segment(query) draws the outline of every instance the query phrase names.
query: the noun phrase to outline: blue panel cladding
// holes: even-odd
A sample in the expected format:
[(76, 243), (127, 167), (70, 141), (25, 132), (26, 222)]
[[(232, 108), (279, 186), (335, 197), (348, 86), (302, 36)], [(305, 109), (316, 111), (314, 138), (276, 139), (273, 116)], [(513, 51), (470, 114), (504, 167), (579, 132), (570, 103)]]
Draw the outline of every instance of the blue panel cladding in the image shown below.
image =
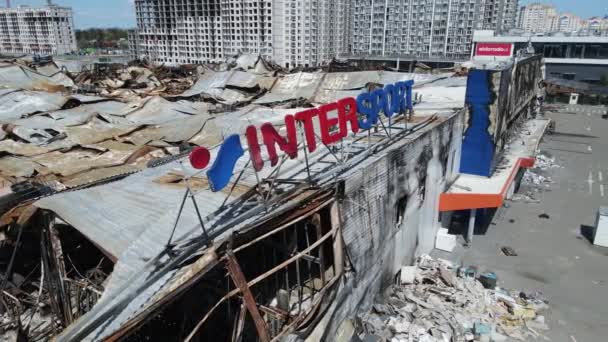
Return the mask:
[(491, 71), (485, 70), (471, 70), (468, 74), (466, 96), (466, 104), (469, 110), (469, 119), (468, 126), (464, 134), (462, 149), (460, 171), (461, 173), (478, 175), (490, 177), (491, 175), (495, 149), (492, 137), (487, 130), (490, 124), (490, 110), (489, 106), (493, 99), (490, 78), (491, 80)]
[(211, 168), (207, 171), (207, 175), (210, 187), (213, 192), (220, 191), (228, 185), (233, 173), (236, 164), (238, 160), (244, 153), (240, 140), (239, 135), (233, 134), (226, 138), (221, 146), (216, 158)]

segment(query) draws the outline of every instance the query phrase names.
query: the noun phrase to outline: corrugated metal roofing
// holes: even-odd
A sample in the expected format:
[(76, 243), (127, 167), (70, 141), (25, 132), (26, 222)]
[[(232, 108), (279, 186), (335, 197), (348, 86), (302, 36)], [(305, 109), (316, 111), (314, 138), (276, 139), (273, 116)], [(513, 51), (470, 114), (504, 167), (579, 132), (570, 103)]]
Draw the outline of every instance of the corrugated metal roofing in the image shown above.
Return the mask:
[(180, 119), (186, 119), (192, 115), (201, 114), (206, 112), (205, 105), (198, 103), (190, 102), (186, 101), (170, 102), (160, 97), (150, 97), (142, 101), (141, 108), (129, 111), (125, 116), (130, 122), (142, 125), (152, 125), (161, 124)]
[(259, 99), (254, 102), (256, 104), (267, 104), (292, 100), (301, 98), (308, 99), (312, 99), (320, 85), (326, 73), (310, 73), (300, 72), (298, 73), (285, 75), (280, 77), (270, 91)]
[[(152, 298), (158, 299), (156, 295), (174, 281), (180, 269), (172, 268), (167, 273), (158, 271), (169, 263), (169, 258), (160, 254), (164, 248), (174, 222), (177, 208), (183, 195), (183, 189), (178, 190), (162, 185), (152, 185), (149, 180), (157, 179), (171, 170), (182, 171), (189, 174), (195, 171), (177, 161), (154, 169), (149, 169), (121, 181), (90, 189), (53, 196), (37, 202), (37, 206), (52, 209), (68, 222), (82, 228), (87, 236), (92, 235), (100, 245), (109, 244), (115, 253), (122, 252), (102, 298), (93, 310), (64, 332), (63, 337), (70, 336), (88, 323), (100, 318), (105, 323), (95, 328), (94, 332), (86, 335), (85, 341), (100, 339), (117, 331), (123, 323), (151, 304)], [(240, 218), (237, 214), (230, 214), (230, 219), (226, 222), (223, 211), (217, 211), (226, 194), (203, 190), (196, 195), (207, 228), (212, 234), (219, 233), (214, 240), (219, 241), (232, 231), (256, 219), (257, 215)], [(351, 150), (360, 152), (346, 164), (337, 163), (329, 153), (321, 147), (310, 156), (311, 172), (321, 183), (333, 179), (337, 174), (354, 169), (352, 165), (373, 162), (367, 142), (350, 142)], [(201, 235), (193, 209), (187, 205), (177, 230), (176, 240), (186, 241)], [(295, 160), (286, 160), (280, 176), (294, 180), (305, 180), (307, 176), (304, 167), (303, 156)], [(111, 196), (108, 204), (100, 206), (87, 204), (107, 195)], [(255, 183), (255, 176), (251, 171), (242, 178), (251, 188)], [(401, 144), (423, 134), (419, 132), (408, 138), (394, 143)], [(247, 161), (242, 157), (236, 170), (242, 168)], [(268, 177), (269, 170), (265, 169), (260, 177)], [(89, 211), (93, 211), (90, 218), (83, 218)], [(293, 186), (280, 185), (285, 191)], [(78, 202), (85, 203), (84, 207), (73, 205)], [(103, 307), (109, 310), (115, 306), (118, 310), (104, 311)], [(123, 232), (125, 223), (130, 231)], [(431, 130), (432, 126), (427, 126), (422, 131)], [(115, 242), (120, 234), (119, 240), (117, 249)]]
[(74, 83), (69, 77), (62, 73), (61, 74), (53, 64), (46, 67), (40, 72), (22, 65), (10, 63), (0, 63), (0, 87), (5, 88), (14, 88), (34, 90), (48, 90), (55, 89), (55, 87), (74, 87)]
[(22, 118), (33, 113), (50, 111), (59, 109), (67, 102), (68, 98), (58, 93), (51, 93), (39, 91), (20, 91), (18, 92), (10, 92), (0, 96), (0, 123), (10, 123), (15, 120)]
[[(149, 98), (142, 101), (126, 104), (115, 101), (92, 103), (67, 110), (57, 110), (57, 105), (41, 110), (49, 112), (23, 119), (21, 115), (11, 120), (20, 124), (23, 137), (35, 129), (57, 128), (57, 132), (65, 132), (66, 138), (47, 145), (26, 144), (6, 139), (0, 141), (0, 150), (13, 154), (12, 159), (0, 158), (0, 163), (21, 163), (19, 169), (10, 170), (11, 174), (52, 173), (63, 175), (66, 186), (76, 186), (96, 180), (141, 170), (144, 164), (122, 165), (138, 147), (163, 146), (166, 142), (177, 143), (188, 141), (208, 147), (217, 147), (223, 137), (233, 133), (242, 134), (246, 125), (269, 122), (282, 127), (284, 115), (296, 113), (302, 109), (274, 108), (253, 104), (228, 113), (209, 115), (204, 106), (188, 101), (170, 102), (160, 98)], [(163, 251), (176, 218), (179, 204), (186, 188), (177, 176), (176, 183), (164, 181), (178, 174), (193, 175), (196, 171), (181, 163), (182, 159), (158, 167), (145, 169), (124, 179), (91, 188), (62, 193), (39, 200), (35, 205), (53, 211), (115, 258), (117, 262), (101, 301), (73, 327), (67, 328), (66, 333), (104, 313), (103, 309), (122, 301), (126, 304), (84, 340), (94, 340), (112, 333), (149, 304), (153, 297), (172, 280), (179, 270), (174, 269), (140, 289), (150, 277), (155, 278), (168, 258), (155, 259)], [(393, 82), (396, 77), (410, 78), (417, 75), (371, 72), (353, 76), (318, 73), (298, 73), (281, 77), (269, 93), (261, 98), (261, 103), (281, 102), (289, 99), (306, 98), (325, 103), (347, 95), (356, 96), (363, 89), (345, 89), (353, 86), (361, 88), (365, 77), (382, 82)], [(259, 205), (256, 201), (239, 207), (237, 211), (219, 210), (231, 186), (216, 194), (208, 189), (206, 177), (203, 173), (193, 179), (198, 204), (207, 227), (215, 233), (218, 240), (256, 218), (239, 216), (244, 212)], [(264, 84), (274, 78), (232, 71), (228, 72), (211, 72), (190, 91), (235, 91), (225, 86), (248, 87)], [(327, 180), (346, 169), (348, 165), (336, 165), (334, 157), (322, 145), (309, 156), (313, 175), (323, 175)], [(199, 237), (201, 232), (192, 203), (188, 202), (178, 225), (174, 240), (183, 241)], [(305, 181), (304, 154), (300, 152), (298, 160), (287, 159), (281, 169), (281, 177)], [(256, 185), (257, 177), (250, 167), (245, 170), (237, 188), (228, 200), (233, 201)], [(345, 141), (344, 148), (359, 153), (369, 146), (366, 138), (359, 142)], [(247, 158), (240, 158), (235, 169), (239, 173), (248, 162)], [(262, 179), (268, 177), (272, 169), (267, 167), (257, 175)], [(59, 146), (74, 147), (68, 152), (59, 150)], [(380, 141), (383, 136), (372, 136), (372, 141)], [(280, 185), (284, 191), (290, 189), (291, 185)], [(239, 217), (239, 224), (228, 224)], [(439, 77), (432, 75), (425, 78), (432, 80)], [(86, 101), (96, 101), (100, 99), (90, 98)], [(28, 107), (27, 115), (34, 113)], [(213, 157), (218, 148), (212, 148)]]

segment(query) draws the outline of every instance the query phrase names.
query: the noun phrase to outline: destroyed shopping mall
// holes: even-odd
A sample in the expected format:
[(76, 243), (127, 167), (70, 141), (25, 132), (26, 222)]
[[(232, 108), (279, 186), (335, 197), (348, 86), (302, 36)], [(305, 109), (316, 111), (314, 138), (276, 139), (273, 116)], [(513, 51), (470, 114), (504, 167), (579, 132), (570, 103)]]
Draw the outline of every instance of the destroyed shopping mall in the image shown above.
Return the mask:
[[(462, 280), (453, 268), (449, 287), (429, 284), (447, 281), (431, 276), (417, 276), (427, 296), (416, 299), (416, 290), (395, 290), (393, 304), (383, 314), (390, 316), (392, 331), (370, 329), (370, 310), (378, 308), (377, 295), (404, 277), (402, 266), (427, 261), (425, 254), (451, 238), (444, 229), (457, 212), (499, 207), (513, 192), (515, 178), (534, 163), (537, 146), (549, 121), (536, 117), (542, 84), (542, 60), (537, 56), (520, 57), (509, 63), (448, 70), (407, 73), (371, 69), (335, 62), (322, 69), (289, 71), (261, 58), (244, 54), (225, 64), (172, 68), (139, 63), (82, 65), (77, 62), (57, 60), (42, 64), (25, 59), (0, 61), (0, 172), (1, 332), (8, 341), (205, 341), (338, 340), (349, 321), (367, 333), (408, 341), (465, 341), (479, 324), (489, 324), (481, 310), (478, 325), (437, 318), (437, 327), (401, 321), (394, 316), (396, 307), (409, 317), (427, 317), (437, 296), (477, 302), (488, 296), (479, 283)], [(515, 334), (499, 324), (491, 327), (496, 334)], [(516, 303), (507, 308), (490, 312), (507, 315)], [(469, 287), (477, 292), (457, 293)], [(406, 332), (403, 324), (417, 328)]]

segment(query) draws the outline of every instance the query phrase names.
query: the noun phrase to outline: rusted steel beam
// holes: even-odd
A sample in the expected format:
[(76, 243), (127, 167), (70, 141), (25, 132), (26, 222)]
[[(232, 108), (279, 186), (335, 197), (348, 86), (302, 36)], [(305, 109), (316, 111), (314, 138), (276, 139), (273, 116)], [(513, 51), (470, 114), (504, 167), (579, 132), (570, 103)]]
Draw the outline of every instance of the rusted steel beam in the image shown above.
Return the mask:
[[(293, 256), (298, 251), (289, 251), (285, 244), (280, 244), (270, 241), (266, 240), (262, 240), (261, 243), (277, 250), (281, 252), (289, 257)], [(303, 255), (302, 259), (313, 262), (314, 263), (319, 264), (320, 262), (319, 258), (309, 255)]]
[(233, 330), (232, 338), (232, 342), (240, 342), (242, 338), (242, 333), (243, 333), (247, 310), (245, 304), (241, 304), (240, 312)]
[(260, 310), (277, 318), (285, 322), (289, 319), (289, 313), (285, 311), (278, 308), (268, 307), (269, 306), (260, 305)]
[(333, 262), (334, 270), (334, 275), (338, 275), (342, 274), (344, 266), (344, 258), (343, 239), (341, 229), (342, 229), (342, 225), (340, 213), (340, 206), (339, 202), (334, 202), (331, 206), (330, 211), (330, 215), (331, 219), (332, 229), (335, 233), (333, 243), (333, 250), (334, 258)]
[[(325, 235), (319, 240), (301, 252), (297, 254), (268, 271), (252, 280), (247, 285), (250, 287), (255, 285), (282, 269), (291, 263), (297, 260), (319, 246), (330, 238), (335, 236), (336, 231), (332, 230)], [(217, 302), (197, 324), (192, 331), (184, 341), (187, 342), (191, 341), (198, 331), (211, 315), (220, 305), (237, 294), (241, 291), (238, 287), (228, 293)], [(227, 258), (223, 256), (222, 260), (226, 260)], [(336, 279), (339, 277), (333, 277)]]
[(276, 233), (288, 227), (309, 217), (315, 213), (325, 208), (325, 206), (333, 202), (335, 198), (332, 198), (322, 203), (312, 210), (306, 212), (290, 221), (289, 221), (274, 229), (246, 243), (235, 248), (234, 251), (235, 253), (244, 249), (262, 240), (267, 238), (267, 237)]
[(263, 342), (269, 342), (271, 338), (265, 323), (258, 309), (257, 304), (249, 287), (246, 279), (232, 251), (228, 251), (226, 254), (226, 266), (233, 281), (243, 294), (243, 300), (253, 320), (260, 339)]
[[(325, 284), (325, 264), (323, 246), (321, 246), (318, 252), (319, 257), (320, 278), (323, 287)], [(317, 239), (320, 239), (323, 235), (321, 223), (321, 218), (318, 212), (311, 217), (311, 223), (315, 226)], [(314, 279), (313, 281), (313, 287), (314, 285)]]

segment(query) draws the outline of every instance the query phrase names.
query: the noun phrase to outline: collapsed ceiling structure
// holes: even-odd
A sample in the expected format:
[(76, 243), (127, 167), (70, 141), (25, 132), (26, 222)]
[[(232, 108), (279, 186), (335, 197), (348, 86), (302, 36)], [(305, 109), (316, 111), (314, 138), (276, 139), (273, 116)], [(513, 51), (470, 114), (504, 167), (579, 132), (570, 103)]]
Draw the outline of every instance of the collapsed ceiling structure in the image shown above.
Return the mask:
[[(236, 341), (257, 338), (263, 341), (311, 333), (324, 315), (345, 316), (356, 308), (350, 304), (336, 310), (336, 299), (344, 295), (355, 281), (379, 289), (385, 254), (393, 235), (370, 231), (371, 239), (360, 236), (372, 228), (372, 221), (424, 217), (434, 204), (424, 200), (453, 179), (462, 130), (465, 78), (446, 74), (401, 73), (382, 70), (348, 72), (306, 71), (285, 72), (261, 58), (244, 55), (227, 65), (170, 68), (140, 65), (97, 64), (85, 69), (56, 62), (38, 66), (23, 60), (0, 62), (0, 183), (0, 205), (4, 278), (1, 286), (6, 295), (2, 303), (9, 318), (4, 332), (37, 340), (55, 337), (59, 340), (140, 340), (152, 335), (165, 340), (204, 340), (210, 336)], [(194, 146), (206, 146), (215, 157), (225, 137), (244, 132), (247, 126), (267, 123), (282, 127), (284, 116), (403, 80), (413, 80), (417, 100), (413, 113), (405, 113), (375, 129), (344, 139), (339, 145), (327, 146), (294, 159), (282, 158), (278, 167), (256, 171), (245, 158), (238, 161), (230, 185), (221, 191), (211, 191), (207, 177), (189, 165), (187, 156)], [(394, 232), (421, 244), (392, 257), (402, 260), (412, 256), (413, 250), (429, 243), (425, 232), (405, 229)], [(376, 260), (377, 270), (347, 281), (345, 275)], [(391, 184), (385, 173), (398, 173), (403, 183)], [(374, 255), (366, 260), (356, 257), (359, 253)], [(379, 203), (369, 198), (377, 190)], [(360, 202), (372, 207), (362, 211)], [(357, 252), (344, 252), (356, 245)]]

